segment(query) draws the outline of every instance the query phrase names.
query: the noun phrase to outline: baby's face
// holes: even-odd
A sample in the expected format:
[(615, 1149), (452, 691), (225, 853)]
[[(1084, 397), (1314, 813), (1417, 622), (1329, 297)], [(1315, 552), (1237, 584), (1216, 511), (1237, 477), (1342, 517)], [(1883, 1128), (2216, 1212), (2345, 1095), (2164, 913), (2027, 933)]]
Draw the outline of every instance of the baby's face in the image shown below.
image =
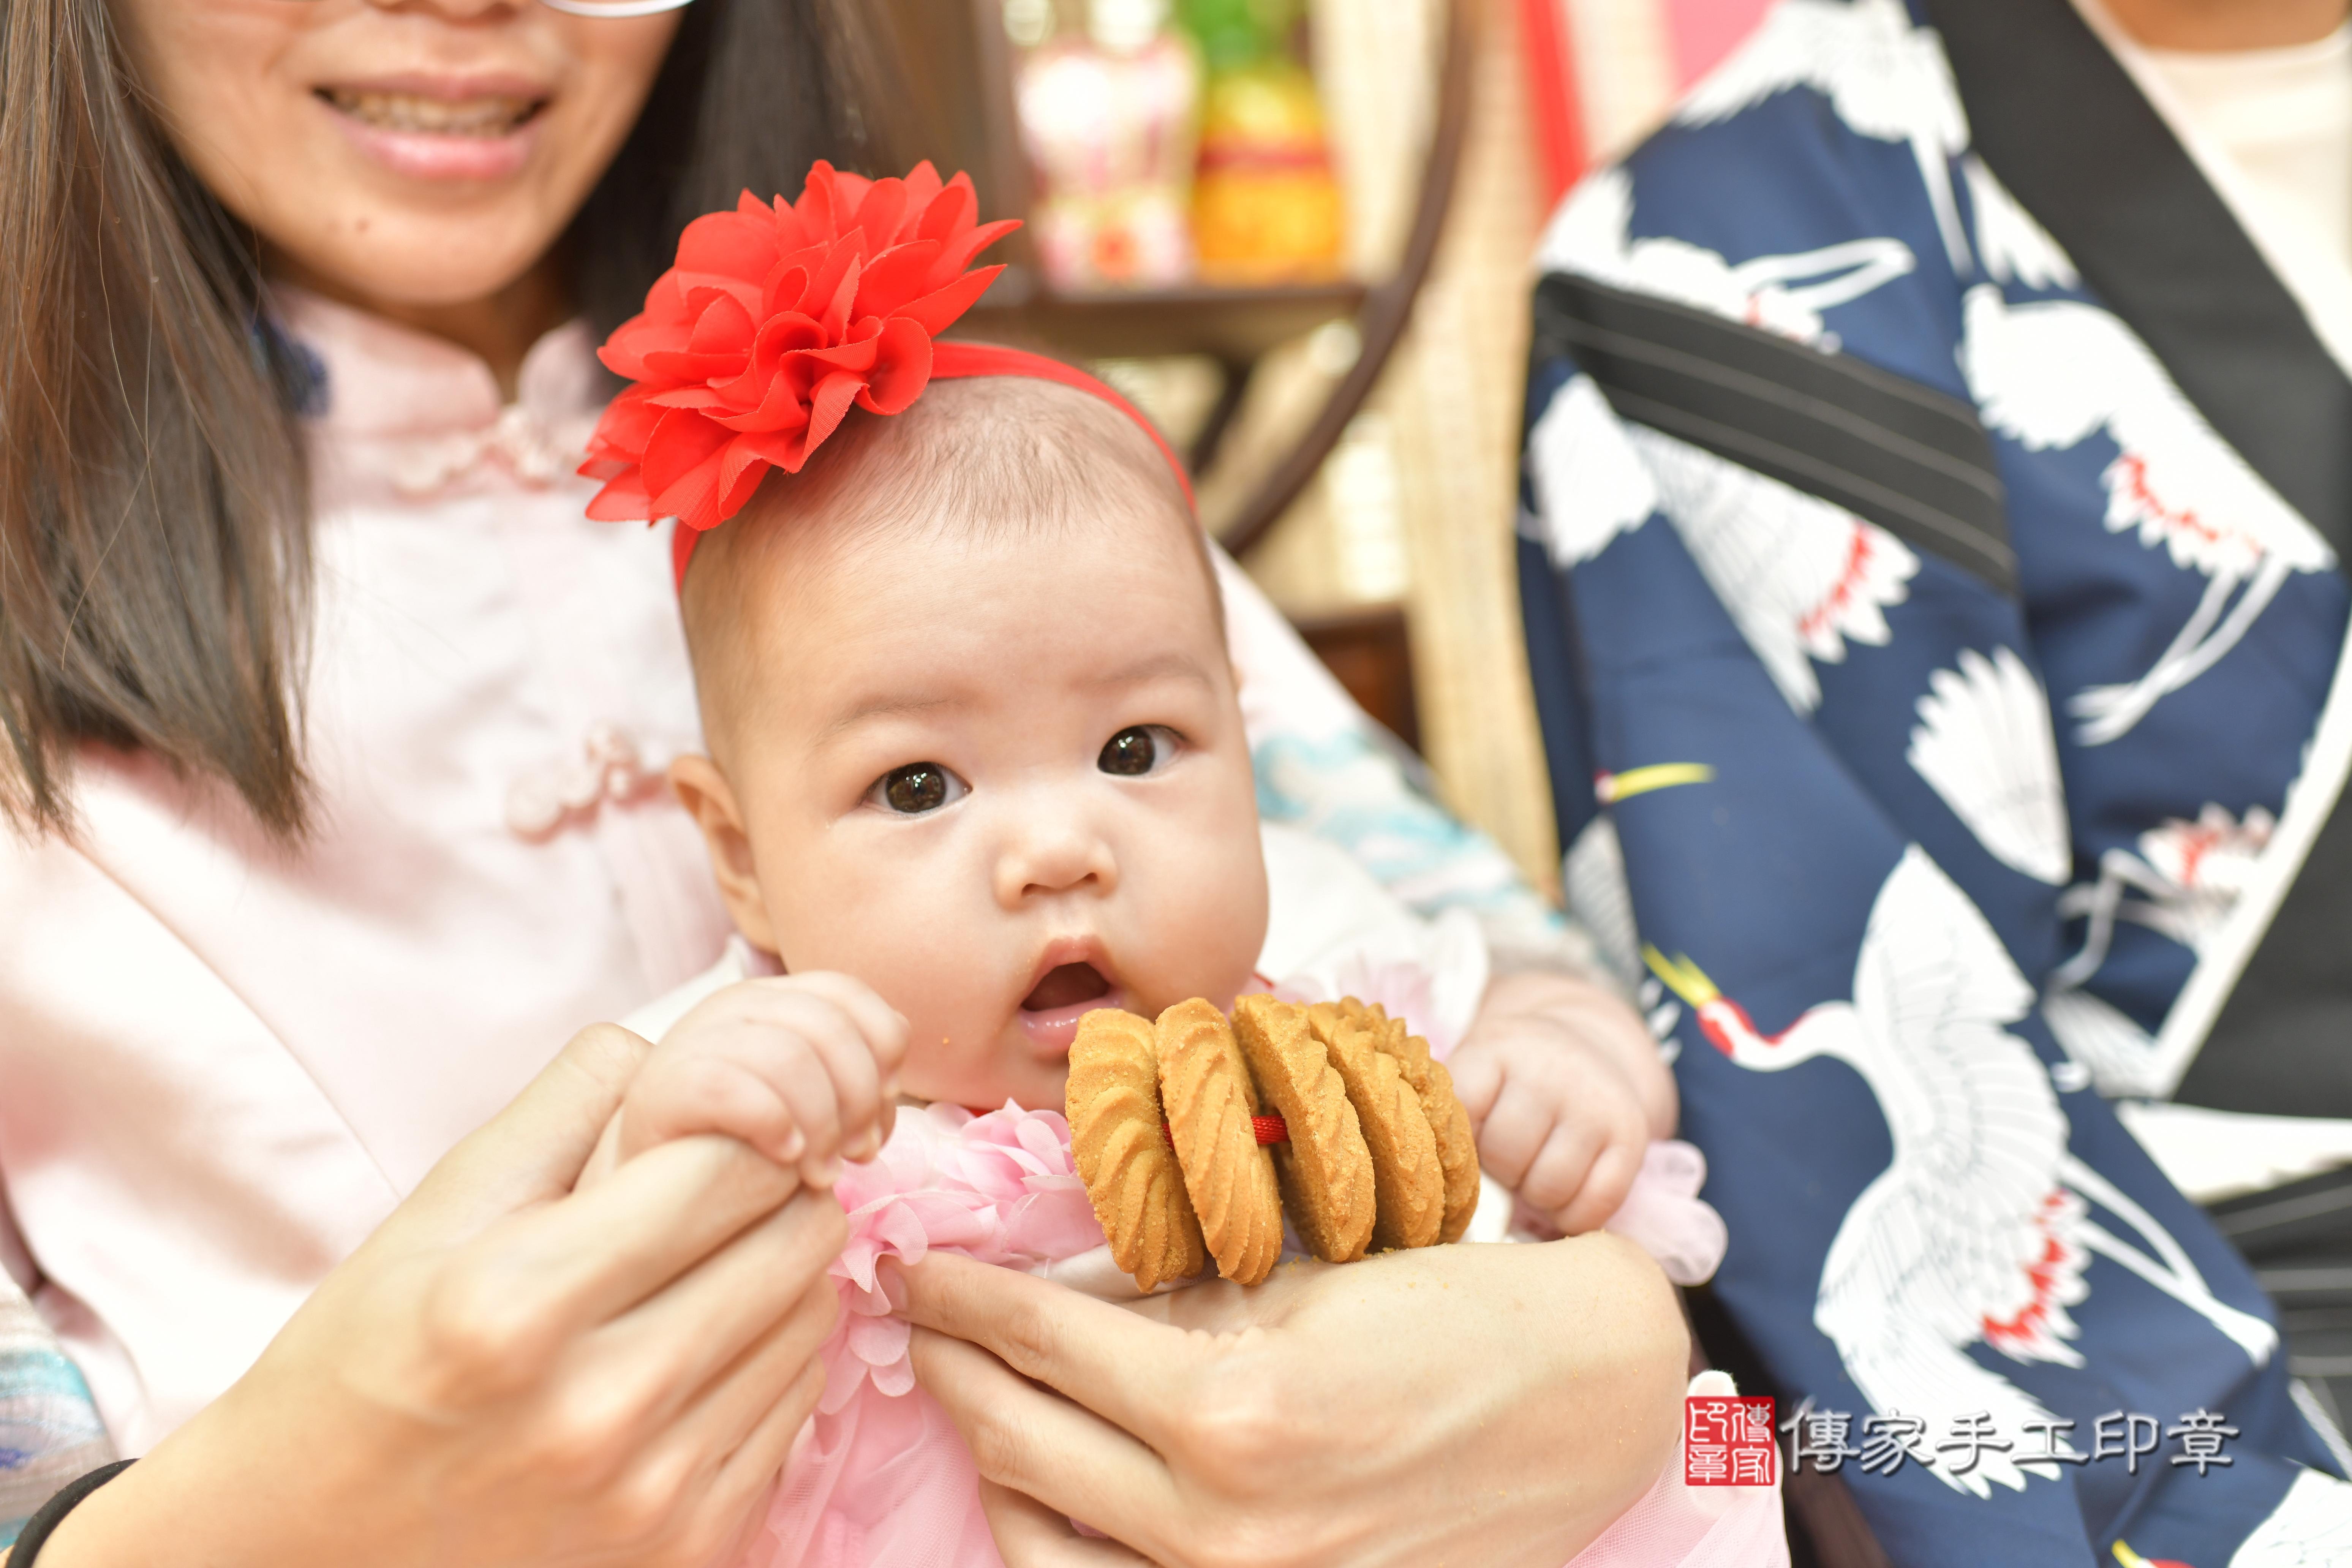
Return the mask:
[(1265, 934), (1266, 893), (1250, 765), (1231, 668), (1187, 519), (1139, 515), (1044, 526), (1006, 538), (902, 528), (863, 538), (778, 539), (757, 565), (724, 762), (757, 894), (730, 893), (739, 924), (794, 972), (841, 970), (867, 983), (910, 1021), (905, 1093), (975, 1107), (1061, 1107), (1069, 1047), (1083, 1012), (1112, 1005), (1149, 1015), (1196, 994), (1225, 1006), (1248, 983)]

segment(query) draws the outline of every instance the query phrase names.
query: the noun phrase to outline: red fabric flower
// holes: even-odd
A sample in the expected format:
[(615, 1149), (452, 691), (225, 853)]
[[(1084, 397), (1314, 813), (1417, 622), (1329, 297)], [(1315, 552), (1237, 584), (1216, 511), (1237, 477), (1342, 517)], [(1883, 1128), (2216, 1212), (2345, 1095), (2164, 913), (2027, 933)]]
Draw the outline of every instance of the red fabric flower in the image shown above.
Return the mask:
[(928, 161), (902, 179), (870, 180), (814, 163), (798, 202), (763, 204), (745, 191), (736, 211), (702, 216), (684, 230), (676, 264), (651, 287), (643, 313), (617, 328), (598, 353), (606, 367), (637, 383), (614, 399), (599, 422), (580, 473), (607, 481), (587, 509), (588, 517), (616, 521), (678, 516), (685, 530), (706, 531), (737, 512), (771, 466), (796, 473), (855, 404), (878, 415), (900, 413), (922, 393), (932, 374), (932, 338), (965, 313), (1003, 268), (965, 269), (974, 255), (1018, 223), (976, 224), (977, 198), (964, 174), (944, 184)]

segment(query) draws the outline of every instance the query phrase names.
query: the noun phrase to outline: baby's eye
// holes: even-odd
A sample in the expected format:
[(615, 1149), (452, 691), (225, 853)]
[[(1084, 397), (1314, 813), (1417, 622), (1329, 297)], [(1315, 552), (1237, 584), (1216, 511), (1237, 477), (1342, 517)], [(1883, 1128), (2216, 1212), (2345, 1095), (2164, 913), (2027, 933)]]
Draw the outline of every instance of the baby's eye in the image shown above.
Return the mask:
[(936, 763), (924, 762), (898, 767), (878, 779), (867, 793), (866, 803), (902, 815), (926, 815), (963, 797), (969, 787), (963, 781)]
[(1131, 726), (1110, 738), (1098, 756), (1098, 767), (1103, 773), (1124, 776), (1141, 776), (1156, 771), (1175, 756), (1181, 741), (1174, 731), (1161, 725)]

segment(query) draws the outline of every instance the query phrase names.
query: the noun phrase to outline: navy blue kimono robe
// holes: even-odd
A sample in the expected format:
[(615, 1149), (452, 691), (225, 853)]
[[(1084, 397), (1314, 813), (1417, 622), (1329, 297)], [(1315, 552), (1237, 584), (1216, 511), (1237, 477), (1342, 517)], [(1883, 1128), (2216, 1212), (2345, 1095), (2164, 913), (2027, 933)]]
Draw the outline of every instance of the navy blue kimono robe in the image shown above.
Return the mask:
[(2352, 594), (2352, 384), (2168, 130), (2065, 0), (1790, 0), (1626, 162), (1583, 181), (1550, 226), (1540, 254), (1524, 470), (1523, 599), (1569, 886), (1676, 1061), (1685, 1120), (1734, 1237), (1713, 1296), (1781, 1405), (1801, 1463), (1838, 1469), (1894, 1561), (1904, 1565), (2352, 1563), (2352, 1489), (2324, 1402), (2289, 1376), (2276, 1313), (2237, 1251), (2154, 1167), (2100, 1092), (2290, 1113), (2352, 1115), (2352, 835), (2336, 802), (2352, 759), (2352, 684), (2340, 679)]

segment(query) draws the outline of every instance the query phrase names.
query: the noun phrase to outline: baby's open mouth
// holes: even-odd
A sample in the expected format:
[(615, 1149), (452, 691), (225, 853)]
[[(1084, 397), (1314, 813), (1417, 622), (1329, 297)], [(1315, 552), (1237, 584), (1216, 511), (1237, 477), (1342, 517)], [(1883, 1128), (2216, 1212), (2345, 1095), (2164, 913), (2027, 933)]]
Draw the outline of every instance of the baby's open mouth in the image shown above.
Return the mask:
[(544, 106), (545, 100), (489, 95), (454, 100), (405, 93), (320, 88), (317, 95), (340, 112), (370, 126), (387, 131), (487, 139), (503, 137), (523, 125)]
[(1102, 998), (1111, 991), (1111, 984), (1091, 963), (1065, 963), (1048, 971), (1022, 1002), (1021, 1010), (1032, 1013), (1051, 1012)]

